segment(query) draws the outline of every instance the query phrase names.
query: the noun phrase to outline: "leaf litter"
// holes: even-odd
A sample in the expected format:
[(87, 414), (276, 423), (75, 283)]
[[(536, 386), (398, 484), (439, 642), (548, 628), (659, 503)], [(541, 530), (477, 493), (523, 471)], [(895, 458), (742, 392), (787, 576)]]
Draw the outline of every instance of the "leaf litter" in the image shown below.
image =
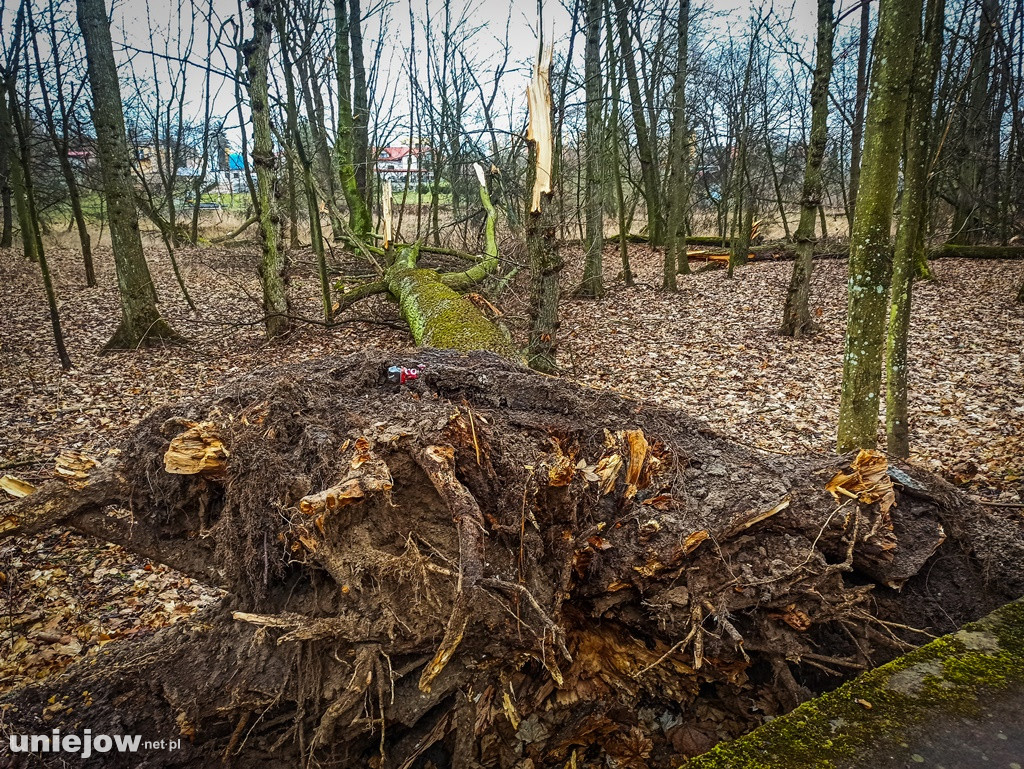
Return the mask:
[[(53, 248), (49, 253), (66, 337), (76, 368), (61, 373), (53, 354), (47, 313), (37, 269), (12, 254), (0, 266), (0, 350), (4, 360), (0, 385), (0, 470), (4, 477), (0, 505), (53, 475), (57, 457), (70, 451), (92, 458), (117, 452), (118, 437), (157, 405), (213, 389), (268, 362), (289, 363), (368, 347), (392, 350), (410, 346), (392, 305), (380, 299), (355, 307), (344, 324), (330, 329), (301, 322), (285, 341), (268, 344), (262, 337), (255, 245), (239, 248), (180, 249), (177, 257), (199, 310), (191, 313), (180, 294), (163, 251), (152, 247), (148, 254), (165, 316), (190, 343), (100, 357), (99, 353), (119, 314), (110, 248), (95, 249), (100, 286), (86, 289), (75, 250)], [(780, 454), (831, 453), (838, 409), (845, 310), (846, 262), (829, 260), (816, 263), (811, 305), (818, 332), (798, 341), (776, 334), (791, 264), (753, 264), (729, 280), (721, 270), (680, 277), (680, 292), (658, 291), (661, 256), (642, 246), (630, 245), (637, 287), (626, 288), (614, 269), (617, 253), (610, 247), (606, 254), (608, 297), (596, 302), (563, 297), (560, 365), (579, 384), (682, 408), (725, 436), (754, 448)], [(1024, 500), (1024, 401), (1022, 394), (1024, 311), (1011, 301), (1020, 276), (1019, 262), (945, 259), (933, 264), (937, 280), (917, 284), (910, 342), (911, 461), (939, 473), (977, 495), (1010, 504)], [(65, 530), (39, 537), (13, 538), (0, 546), (0, 691), (54, 673), (116, 638), (150, 632), (184, 618), (218, 598), (219, 593), (165, 567)], [(308, 254), (300, 253), (290, 281), (297, 316), (319, 318), (317, 279)], [(522, 277), (505, 301), (513, 311), (525, 309)], [(613, 468), (567, 464), (563, 469), (606, 478)], [(567, 254), (567, 278), (580, 271), (579, 249)], [(643, 746), (628, 747), (641, 758)]]

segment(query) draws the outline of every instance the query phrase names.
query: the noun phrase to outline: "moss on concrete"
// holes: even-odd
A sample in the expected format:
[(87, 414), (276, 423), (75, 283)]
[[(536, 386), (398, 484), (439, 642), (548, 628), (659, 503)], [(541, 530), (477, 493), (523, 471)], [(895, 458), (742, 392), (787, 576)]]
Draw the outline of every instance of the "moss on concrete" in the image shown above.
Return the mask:
[(1024, 684), (1024, 601), (1016, 601), (951, 635), (936, 640), (888, 664), (865, 673), (835, 691), (809, 701), (787, 715), (774, 720), (741, 739), (722, 744), (684, 764), (685, 769), (833, 769), (849, 765), (851, 759), (888, 744), (903, 743), (917, 727), (936, 714), (974, 714), (979, 710), (979, 696)]

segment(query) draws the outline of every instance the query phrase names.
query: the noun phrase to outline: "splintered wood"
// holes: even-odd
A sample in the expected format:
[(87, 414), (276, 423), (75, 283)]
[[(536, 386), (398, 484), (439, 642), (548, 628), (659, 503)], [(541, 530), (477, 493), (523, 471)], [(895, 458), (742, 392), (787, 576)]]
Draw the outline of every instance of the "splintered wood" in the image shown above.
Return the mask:
[(364, 498), (364, 492), (358, 478), (354, 478), (315, 494), (307, 496), (301, 499), (299, 505), (300, 511), (305, 514), (314, 514), (327, 511), (331, 511), (354, 503)]
[(298, 504), (300, 512), (309, 515), (315, 515), (336, 510), (361, 501), (367, 493), (391, 491), (393, 481), (386, 463), (374, 454), (370, 441), (365, 437), (360, 437), (354, 442), (353, 452), (348, 471), (343, 478), (327, 489), (303, 497)]
[(211, 422), (195, 423), (187, 430), (174, 438), (164, 456), (164, 466), (167, 473), (186, 475), (200, 475), (210, 478), (222, 478), (226, 472), (228, 451), (221, 441), (216, 425)]
[(22, 498), (32, 493), (36, 488), (34, 485), (12, 475), (5, 475), (0, 478), (0, 489), (12, 497), (17, 498)]
[(393, 227), (392, 198), (393, 194), (391, 181), (384, 181), (381, 200), (382, 204), (383, 244), (383, 248), (387, 249), (391, 245), (393, 238)]
[(849, 473), (843, 472), (837, 473), (825, 487), (839, 502), (841, 495), (858, 501), (865, 504), (880, 502), (880, 510), (883, 516), (887, 516), (890, 509), (895, 503), (895, 495), (892, 482), (888, 474), (888, 461), (883, 453), (872, 450), (861, 450), (853, 462)]
[(542, 196), (552, 192), (552, 169), (553, 157), (551, 92), (549, 78), (553, 49), (549, 46), (543, 52), (539, 52), (535, 64), (533, 77), (527, 89), (527, 97), (529, 112), (529, 119), (526, 138), (535, 145), (535, 178), (533, 186), (530, 213), (540, 213)]

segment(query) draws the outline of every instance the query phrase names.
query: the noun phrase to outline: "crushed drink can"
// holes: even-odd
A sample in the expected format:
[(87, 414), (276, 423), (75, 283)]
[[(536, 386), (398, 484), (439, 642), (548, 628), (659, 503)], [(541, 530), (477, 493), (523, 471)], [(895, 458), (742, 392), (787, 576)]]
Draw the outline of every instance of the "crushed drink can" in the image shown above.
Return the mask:
[(387, 371), (387, 378), (389, 382), (397, 384), (403, 384), (409, 381), (415, 380), (419, 378), (422, 372), (422, 368), (407, 368), (400, 366), (390, 366)]

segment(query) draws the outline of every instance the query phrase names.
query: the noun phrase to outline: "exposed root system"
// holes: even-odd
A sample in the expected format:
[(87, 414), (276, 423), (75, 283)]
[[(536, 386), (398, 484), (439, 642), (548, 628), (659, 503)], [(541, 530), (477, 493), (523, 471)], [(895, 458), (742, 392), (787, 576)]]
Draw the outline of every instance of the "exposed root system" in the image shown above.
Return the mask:
[[(218, 610), (134, 644), (112, 644), (61, 676), (10, 694), (3, 729), (16, 733), (73, 732), (138, 733), (148, 740), (182, 739), (180, 750), (148, 753), (146, 766), (328, 766), (419, 767), (670, 767), (795, 705), (816, 692), (1024, 591), (1024, 536), (1019, 516), (979, 509), (939, 480), (871, 453), (825, 461), (757, 454), (717, 436), (686, 416), (534, 374), (491, 355), (424, 351), (416, 361), (358, 355), (259, 372), (204, 398), (160, 409), (138, 426), (122, 454), (70, 487), (59, 482), (20, 503), (7, 527), (26, 531), (60, 518), (229, 589)], [(387, 365), (423, 363), (424, 376), (404, 386), (387, 383)], [(81, 765), (139, 766), (137, 757), (108, 754)]]

